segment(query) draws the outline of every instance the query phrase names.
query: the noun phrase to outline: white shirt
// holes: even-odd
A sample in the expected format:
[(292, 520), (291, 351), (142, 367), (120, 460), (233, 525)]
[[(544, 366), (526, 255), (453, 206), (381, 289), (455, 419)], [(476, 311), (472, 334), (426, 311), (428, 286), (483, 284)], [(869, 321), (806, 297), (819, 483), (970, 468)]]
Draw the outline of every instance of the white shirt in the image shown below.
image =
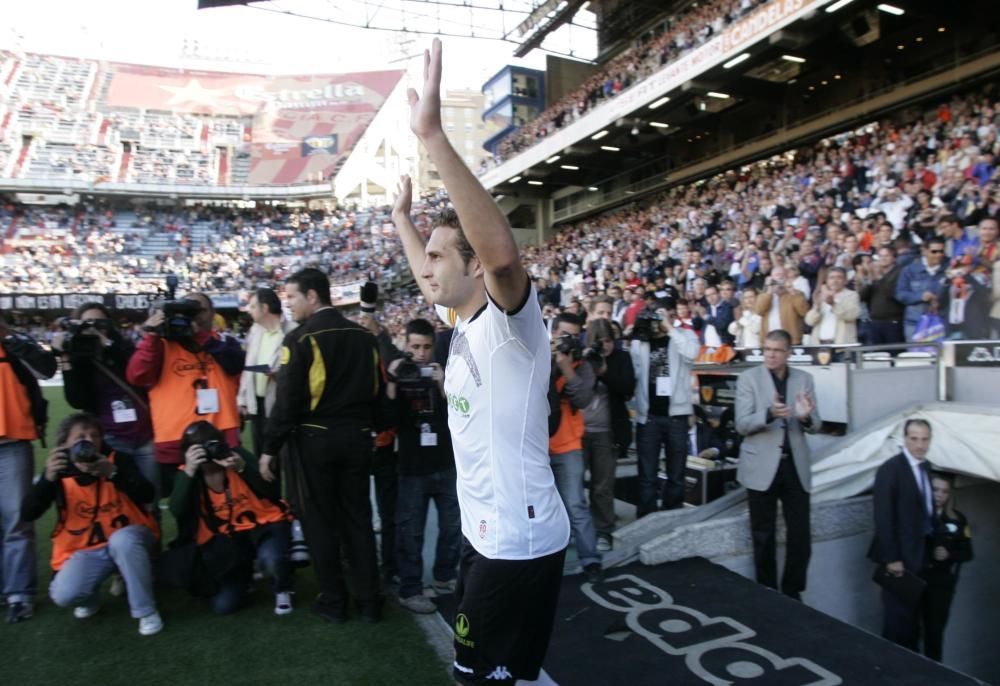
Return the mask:
[(919, 460), (911, 455), (904, 446), (903, 453), (907, 460), (914, 475), (915, 481), (920, 491), (924, 496), (926, 510), (929, 515), (933, 514), (932, 487), (928, 474), (925, 480), (925, 475), (920, 466), (927, 460)]
[(772, 295), (770, 312), (768, 322), (768, 332), (783, 328), (781, 323), (780, 314), (780, 298), (776, 295)]
[(456, 318), (453, 312), (438, 306), (439, 317), (455, 326), (446, 369), (445, 390), (449, 408), (449, 421), (458, 476), (457, 485), (463, 534), (480, 554), (491, 559), (531, 559), (551, 554), (567, 547), (570, 530), (568, 516), (556, 488), (548, 453), (548, 389), (551, 366), (549, 339), (533, 287), (523, 308), (508, 316), (490, 298), (484, 308), (466, 322)]
[(818, 336), (819, 341), (830, 341), (835, 340), (837, 323), (837, 318), (830, 304), (823, 302), (821, 305), (821, 318), (818, 330)]

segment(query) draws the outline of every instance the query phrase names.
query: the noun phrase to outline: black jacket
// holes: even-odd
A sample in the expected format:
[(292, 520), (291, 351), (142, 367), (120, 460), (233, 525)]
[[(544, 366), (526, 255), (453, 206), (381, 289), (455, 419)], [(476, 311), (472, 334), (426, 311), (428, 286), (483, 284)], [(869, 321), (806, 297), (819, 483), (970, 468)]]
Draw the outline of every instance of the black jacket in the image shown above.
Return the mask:
[(333, 307), (315, 313), (301, 326), (286, 336), (281, 353), (281, 366), (278, 373), (276, 401), (270, 417), (264, 443), (264, 453), (276, 456), (292, 431), (301, 424), (313, 424), (328, 428), (333, 423), (346, 420), (375, 429), (379, 404), (384, 396), (384, 385), (379, 352), (375, 337), (361, 326), (347, 319)]
[(53, 354), (42, 349), (31, 336), (18, 332), (10, 332), (3, 340), (3, 346), (0, 352), (0, 364), (10, 364), (20, 383), (25, 387), (31, 408), (32, 415), (39, 437), (44, 443), (45, 429), (48, 418), (47, 408), (48, 403), (43, 396), (37, 378), (51, 378), (57, 371), (57, 360)]
[(631, 442), (632, 436), (632, 421), (625, 403), (633, 396), (636, 381), (635, 374), (630, 355), (624, 351), (615, 349), (606, 359), (607, 371), (597, 380), (606, 384), (609, 394), (609, 405), (613, 439), (618, 447), (617, 456), (623, 457)]
[(922, 495), (906, 456), (901, 452), (881, 465), (876, 474), (873, 492), (873, 504), (875, 524), (875, 536), (869, 554), (870, 559), (881, 564), (902, 560), (906, 569), (914, 574), (922, 572), (928, 561), (928, 538), (927, 534), (928, 516)]
[(868, 306), (871, 319), (877, 321), (903, 321), (905, 306), (895, 298), (897, 284), (903, 265), (897, 262), (891, 271), (881, 277), (874, 282), (862, 288), (859, 295), (861, 300)]

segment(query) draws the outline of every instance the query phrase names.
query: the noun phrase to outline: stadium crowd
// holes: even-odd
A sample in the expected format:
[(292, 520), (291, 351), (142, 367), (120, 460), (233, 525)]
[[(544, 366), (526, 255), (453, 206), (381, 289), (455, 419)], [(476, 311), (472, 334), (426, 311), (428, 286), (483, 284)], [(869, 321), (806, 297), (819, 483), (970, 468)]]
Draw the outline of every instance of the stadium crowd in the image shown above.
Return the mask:
[(498, 145), (495, 162), (499, 164), (580, 118), (596, 107), (642, 81), (663, 67), (710, 40), (728, 27), (767, 1), (765, 0), (729, 0), (719, 3), (691, 4), (684, 14), (664, 22), (660, 31), (652, 31), (636, 40), (636, 44), (602, 66), (599, 72), (592, 75), (579, 87), (549, 107), (531, 122), (519, 122), (519, 127)]

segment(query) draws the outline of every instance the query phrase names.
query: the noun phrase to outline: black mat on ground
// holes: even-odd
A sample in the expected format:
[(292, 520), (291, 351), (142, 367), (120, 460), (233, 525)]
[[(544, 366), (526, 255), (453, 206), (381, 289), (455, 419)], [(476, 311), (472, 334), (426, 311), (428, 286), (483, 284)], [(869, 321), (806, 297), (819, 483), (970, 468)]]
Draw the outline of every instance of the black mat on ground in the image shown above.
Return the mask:
[[(651, 567), (638, 564), (607, 570), (605, 583), (591, 587), (582, 575), (564, 577), (556, 623), (545, 666), (548, 673), (561, 685), (697, 686), (712, 685), (797, 686), (871, 685), (888, 686), (972, 686), (978, 682), (760, 586), (724, 568), (699, 557)], [(438, 598), (439, 610), (450, 626), (454, 615), (454, 595)]]

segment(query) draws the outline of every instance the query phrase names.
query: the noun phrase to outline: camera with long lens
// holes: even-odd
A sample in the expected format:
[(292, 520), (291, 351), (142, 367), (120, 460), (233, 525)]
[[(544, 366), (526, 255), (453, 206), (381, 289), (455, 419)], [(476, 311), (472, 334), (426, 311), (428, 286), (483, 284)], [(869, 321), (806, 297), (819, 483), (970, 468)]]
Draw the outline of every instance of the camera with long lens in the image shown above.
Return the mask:
[(213, 439), (203, 443), (202, 446), (205, 451), (207, 460), (216, 461), (222, 460), (228, 457), (230, 453), (230, 448), (224, 441)]
[(555, 349), (560, 353), (571, 356), (574, 361), (580, 360), (583, 353), (582, 347), (578, 337), (573, 335), (566, 334), (559, 337), (556, 344)]
[(67, 452), (68, 453), (69, 463), (62, 473), (63, 476), (79, 476), (84, 474), (77, 468), (76, 464), (92, 464), (97, 461), (99, 457), (99, 453), (95, 444), (89, 440), (81, 439), (70, 446)]
[(94, 319), (80, 320), (63, 317), (58, 322), (59, 326), (65, 333), (62, 349), (64, 353), (77, 358), (83, 357), (94, 358), (101, 355), (103, 348), (102, 341), (98, 333), (108, 337), (112, 329), (111, 321), (104, 319)]
[(194, 334), (193, 321), (202, 308), (202, 304), (194, 300), (181, 299), (183, 300), (168, 300), (157, 303), (154, 307), (162, 310), (166, 320), (154, 330), (166, 340), (176, 340), (192, 338)]
[(413, 361), (412, 353), (406, 353), (404, 357), (396, 369), (395, 376), (399, 396), (408, 403), (411, 414), (421, 417), (435, 415), (439, 394), (436, 382), (432, 379), (433, 367), (429, 365), (422, 365)]
[(649, 342), (653, 336), (657, 328), (658, 323), (662, 321), (662, 316), (658, 314), (652, 309), (646, 308), (639, 312), (634, 322), (632, 336), (642, 342)]

